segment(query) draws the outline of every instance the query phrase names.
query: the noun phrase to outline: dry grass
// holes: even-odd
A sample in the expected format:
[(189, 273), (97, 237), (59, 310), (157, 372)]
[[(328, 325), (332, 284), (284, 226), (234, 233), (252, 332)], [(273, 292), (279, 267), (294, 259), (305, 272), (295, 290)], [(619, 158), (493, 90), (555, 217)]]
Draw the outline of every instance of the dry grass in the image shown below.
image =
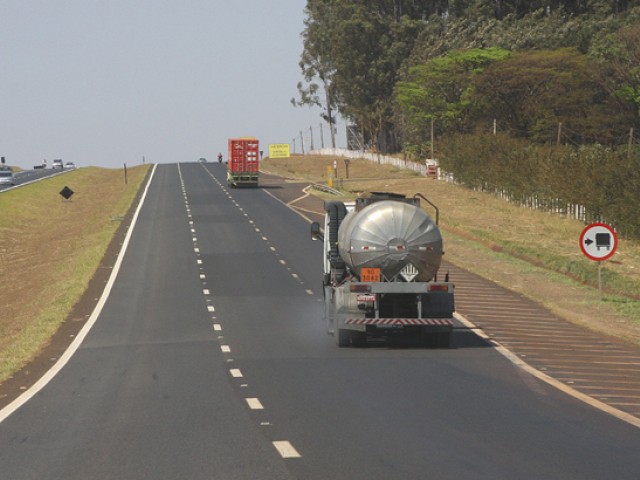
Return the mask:
[[(539, 301), (559, 315), (591, 329), (612, 334), (640, 345), (640, 301), (632, 297), (640, 297), (640, 243), (621, 239), (617, 253), (611, 261), (604, 262), (605, 301), (600, 301), (596, 285), (596, 263), (585, 258), (579, 247), (579, 236), (585, 225), (581, 222), (523, 208), (505, 202), (491, 195), (472, 191), (460, 186), (417, 176), (412, 172), (404, 171), (362, 160), (351, 160), (350, 181), (343, 183), (344, 192), (353, 196), (362, 191), (389, 191), (411, 195), (419, 191), (440, 208), (440, 223), (445, 239), (447, 260)], [(333, 157), (310, 157), (266, 160), (263, 164), (264, 171), (317, 182), (323, 180), (322, 173), (335, 161)], [(339, 167), (344, 165), (343, 158), (336, 158)], [(344, 169), (339, 169), (339, 176), (344, 176)]]
[[(272, 172), (289, 179), (301, 179), (317, 183), (326, 182), (328, 177), (328, 167), (332, 168), (335, 160), (338, 171), (338, 178), (346, 180), (346, 167), (343, 157), (304, 155), (294, 155), (287, 159), (266, 159), (260, 168), (267, 172)], [(349, 179), (370, 179), (414, 177), (418, 174), (387, 165), (380, 165), (361, 159), (350, 160), (349, 173)]]
[[(0, 379), (6, 378), (33, 357), (50, 339), (85, 290), (121, 220), (131, 204), (147, 171), (147, 166), (128, 169), (128, 185), (124, 184), (123, 170), (85, 168), (1, 194), (0, 199), (0, 276), (2, 283), (0, 290)], [(67, 184), (75, 193), (70, 201), (64, 201), (58, 193)]]

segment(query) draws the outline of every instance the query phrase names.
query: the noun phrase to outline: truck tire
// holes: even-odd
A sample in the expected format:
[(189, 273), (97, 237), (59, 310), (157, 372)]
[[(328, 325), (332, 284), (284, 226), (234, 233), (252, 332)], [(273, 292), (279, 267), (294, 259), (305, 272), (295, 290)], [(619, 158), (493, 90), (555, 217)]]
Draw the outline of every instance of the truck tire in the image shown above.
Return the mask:
[(351, 334), (351, 343), (354, 347), (361, 348), (366, 346), (366, 332), (352, 331)]
[(437, 334), (436, 335), (436, 348), (448, 348), (450, 347), (451, 337), (451, 332), (441, 332)]
[(351, 331), (342, 329), (336, 329), (334, 332), (334, 336), (337, 346), (341, 348), (351, 346)]
[(450, 344), (451, 332), (433, 332), (431, 333), (423, 332), (422, 337), (423, 346), (427, 348), (449, 348)]

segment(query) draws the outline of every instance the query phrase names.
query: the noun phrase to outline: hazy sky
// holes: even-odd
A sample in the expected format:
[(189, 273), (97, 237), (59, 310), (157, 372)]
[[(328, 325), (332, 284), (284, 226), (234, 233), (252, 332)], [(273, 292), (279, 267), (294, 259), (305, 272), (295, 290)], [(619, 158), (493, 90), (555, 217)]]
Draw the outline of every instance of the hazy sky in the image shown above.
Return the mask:
[[(84, 166), (118, 167), (141, 163), (143, 155), (148, 162), (194, 161), (203, 156), (212, 161), (220, 150), (225, 154), (228, 136), (258, 136), (266, 153), (268, 143), (291, 143), (295, 136), (298, 153), (302, 129), (307, 149), (311, 125), (316, 149), (320, 146), (320, 108), (294, 108), (289, 100), (297, 95), (296, 83), (302, 79), (298, 63), (302, 49), (303, 11), (306, 0), (0, 0), (0, 152), (9, 164), (29, 168), (43, 160), (58, 158)], [(338, 143), (344, 144), (344, 123), (338, 124)], [(327, 124), (323, 124), (325, 146), (329, 146)]]

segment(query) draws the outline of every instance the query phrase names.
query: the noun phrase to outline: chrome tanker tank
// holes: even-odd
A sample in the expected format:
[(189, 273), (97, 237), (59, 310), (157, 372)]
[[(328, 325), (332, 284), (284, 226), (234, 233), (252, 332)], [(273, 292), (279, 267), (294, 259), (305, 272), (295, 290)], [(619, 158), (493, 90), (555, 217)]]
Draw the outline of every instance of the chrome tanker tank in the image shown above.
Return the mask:
[(410, 263), (417, 271), (416, 281), (428, 281), (434, 278), (440, 266), (443, 253), (442, 237), (437, 226), (430, 216), (414, 204), (391, 200), (382, 200), (370, 204), (346, 215), (338, 230), (338, 248), (340, 256), (358, 276), (362, 267), (379, 268), (387, 280), (392, 280)]

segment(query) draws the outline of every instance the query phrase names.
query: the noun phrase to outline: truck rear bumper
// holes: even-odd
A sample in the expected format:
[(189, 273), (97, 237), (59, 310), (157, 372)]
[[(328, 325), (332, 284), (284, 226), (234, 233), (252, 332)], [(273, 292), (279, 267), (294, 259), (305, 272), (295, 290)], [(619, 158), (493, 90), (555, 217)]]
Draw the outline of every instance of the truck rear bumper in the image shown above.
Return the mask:
[(347, 318), (343, 321), (345, 325), (375, 325), (382, 326), (386, 325), (393, 326), (428, 326), (453, 327), (453, 320), (451, 319), (414, 318)]
[(227, 178), (229, 185), (240, 186), (257, 186), (259, 174), (256, 172), (250, 172), (234, 173), (228, 172)]

